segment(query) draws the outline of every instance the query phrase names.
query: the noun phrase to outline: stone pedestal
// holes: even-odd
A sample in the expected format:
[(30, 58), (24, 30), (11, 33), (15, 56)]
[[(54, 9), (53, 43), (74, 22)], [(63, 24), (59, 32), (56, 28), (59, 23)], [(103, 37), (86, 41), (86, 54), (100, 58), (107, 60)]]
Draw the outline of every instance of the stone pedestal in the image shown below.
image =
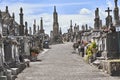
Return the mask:
[(3, 76), (3, 72), (0, 72), (0, 76)]
[(112, 60), (105, 60), (101, 63), (103, 63), (103, 71), (104, 71), (113, 76), (120, 76), (120, 60), (119, 59), (116, 59)]
[(12, 80), (12, 71), (7, 69), (7, 76), (8, 80)]
[(11, 68), (12, 72), (12, 75), (17, 75), (18, 73), (18, 68)]
[(18, 73), (22, 72), (26, 67), (25, 63), (20, 63), (18, 66)]
[(7, 76), (0, 76), (0, 80), (7, 80)]

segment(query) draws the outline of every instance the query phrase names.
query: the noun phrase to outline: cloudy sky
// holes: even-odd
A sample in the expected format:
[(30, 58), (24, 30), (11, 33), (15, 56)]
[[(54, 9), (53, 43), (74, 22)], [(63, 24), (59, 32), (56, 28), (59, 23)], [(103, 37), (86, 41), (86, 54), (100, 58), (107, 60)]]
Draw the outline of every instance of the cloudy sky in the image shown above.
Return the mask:
[[(33, 25), (34, 19), (36, 19), (37, 23), (37, 25), (40, 25), (40, 18), (43, 17), (44, 23), (43, 22), (44, 26), (45, 32), (49, 34), (52, 29), (53, 21), (53, 6), (55, 5), (57, 9), (59, 21), (59, 25), (62, 29), (63, 32), (67, 32), (67, 28), (68, 29), (70, 24), (70, 20), (73, 20), (73, 26), (76, 22), (76, 24), (81, 26), (83, 24), (88, 24), (88, 25), (93, 27), (94, 21), (94, 12), (97, 6), (100, 10), (100, 16), (103, 21), (103, 25), (104, 23), (105, 17), (107, 16), (105, 12), (108, 6), (113, 10), (114, 8), (114, 0), (0, 0), (0, 9), (3, 11), (5, 11), (5, 6), (8, 6), (10, 14), (15, 13), (15, 19), (19, 24), (19, 11), (20, 7), (23, 7), (24, 17), (24, 21), (27, 21), (30, 27), (34, 26)], [(118, 2), (119, 5), (120, 1), (120, 0)], [(110, 13), (113, 14), (113, 13), (114, 12)]]

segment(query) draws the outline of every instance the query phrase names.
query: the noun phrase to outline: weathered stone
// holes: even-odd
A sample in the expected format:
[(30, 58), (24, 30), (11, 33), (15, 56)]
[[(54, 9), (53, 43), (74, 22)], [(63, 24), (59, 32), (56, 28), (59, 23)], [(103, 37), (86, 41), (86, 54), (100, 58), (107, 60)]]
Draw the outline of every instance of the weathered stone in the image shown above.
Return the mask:
[(103, 71), (104, 71), (111, 75), (118, 76), (120, 75), (120, 60), (118, 59), (119, 60), (115, 59), (114, 59), (112, 60), (104, 60), (102, 61), (103, 65)]
[(0, 76), (0, 80), (7, 80), (7, 76)]

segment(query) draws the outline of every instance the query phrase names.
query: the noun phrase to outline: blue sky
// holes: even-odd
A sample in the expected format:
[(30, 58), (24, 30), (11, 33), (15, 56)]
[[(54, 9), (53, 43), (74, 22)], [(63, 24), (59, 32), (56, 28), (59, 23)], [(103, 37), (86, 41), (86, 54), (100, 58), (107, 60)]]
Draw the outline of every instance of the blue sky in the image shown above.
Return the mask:
[[(32, 27), (34, 19), (38, 20), (37, 21), (37, 25), (39, 25), (40, 19), (40, 17), (43, 17), (44, 23), (44, 28), (48, 34), (52, 30), (53, 16), (53, 6), (56, 5), (58, 14), (59, 24), (62, 29), (63, 32), (66, 32), (69, 27), (70, 21), (71, 20), (73, 20), (73, 26), (76, 23), (81, 26), (83, 24), (87, 24), (93, 27), (94, 23), (94, 12), (97, 6), (98, 7), (100, 8), (100, 16), (103, 21), (103, 25), (104, 23), (105, 17), (107, 16), (105, 12), (104, 12), (106, 8), (107, 9), (108, 5), (113, 11), (114, 7), (114, 0), (0, 0), (0, 4), (1, 6), (0, 8), (3, 12), (5, 9), (6, 4), (9, 8), (9, 11), (12, 15), (12, 12), (15, 12), (15, 18), (18, 23), (19, 23), (19, 8), (22, 7), (23, 7), (24, 17), (24, 21), (27, 21), (30, 27)], [(120, 5), (120, 1), (118, 1), (119, 6)], [(111, 14), (113, 14), (112, 12)]]

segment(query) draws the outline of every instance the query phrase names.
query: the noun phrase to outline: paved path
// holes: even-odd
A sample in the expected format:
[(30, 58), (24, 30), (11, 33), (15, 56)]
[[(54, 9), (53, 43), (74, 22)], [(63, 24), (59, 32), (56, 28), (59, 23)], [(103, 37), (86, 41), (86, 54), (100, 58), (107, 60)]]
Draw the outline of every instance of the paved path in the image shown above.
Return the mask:
[(83, 61), (83, 60), (79, 55), (71, 53), (73, 52), (72, 45), (72, 43), (64, 43), (66, 44), (53, 45), (50, 50), (49, 50), (44, 53), (39, 55), (38, 58), (42, 60), (41, 62), (30, 62), (31, 66), (30, 68), (26, 68), (21, 74), (19, 74), (17, 79), (15, 80), (120, 80), (120, 77), (112, 77), (104, 73), (99, 71), (98, 69), (93, 66), (91, 66)]

